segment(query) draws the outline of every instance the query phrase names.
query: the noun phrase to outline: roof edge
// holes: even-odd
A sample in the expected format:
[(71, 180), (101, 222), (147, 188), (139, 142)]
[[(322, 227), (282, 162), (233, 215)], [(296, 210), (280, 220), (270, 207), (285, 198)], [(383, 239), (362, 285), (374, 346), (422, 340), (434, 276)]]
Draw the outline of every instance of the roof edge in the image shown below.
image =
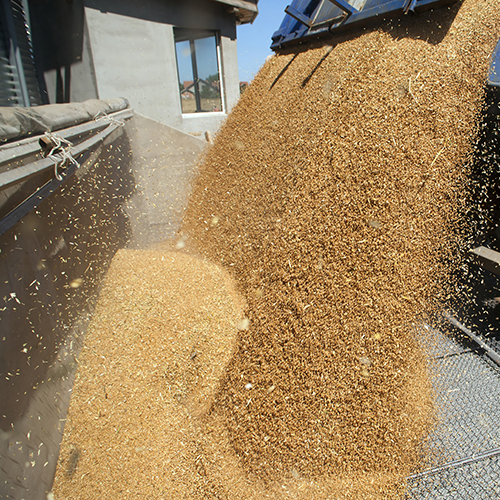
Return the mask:
[(258, 14), (258, 5), (257, 7), (258, 0), (212, 0), (212, 1), (224, 4), (233, 7), (233, 12), (235, 15), (239, 24), (253, 23)]

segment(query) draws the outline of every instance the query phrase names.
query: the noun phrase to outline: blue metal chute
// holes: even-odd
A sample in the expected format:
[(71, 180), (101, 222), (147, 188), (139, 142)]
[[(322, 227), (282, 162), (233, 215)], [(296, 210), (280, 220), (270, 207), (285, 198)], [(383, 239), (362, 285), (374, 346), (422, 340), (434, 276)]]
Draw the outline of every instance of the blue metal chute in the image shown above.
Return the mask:
[(327, 36), (335, 33), (364, 27), (380, 19), (402, 15), (412, 11), (417, 12), (456, 2), (458, 0), (295, 0), (285, 10), (286, 14), (279, 30), (273, 34), (271, 49), (277, 50), (285, 46), (300, 43), (304, 41)]
[[(285, 10), (286, 14), (278, 31), (273, 34), (271, 48), (275, 50), (325, 37), (331, 36), (337, 33), (363, 28), (380, 20), (403, 15), (413, 12), (417, 13), (445, 5), (456, 3), (459, 0), (294, 0)], [(488, 85), (494, 87), (500, 87), (500, 39), (493, 54), (488, 77)]]
[(500, 39), (494, 51), (492, 56), (492, 60), (488, 76), (488, 84), (496, 87), (500, 87)]

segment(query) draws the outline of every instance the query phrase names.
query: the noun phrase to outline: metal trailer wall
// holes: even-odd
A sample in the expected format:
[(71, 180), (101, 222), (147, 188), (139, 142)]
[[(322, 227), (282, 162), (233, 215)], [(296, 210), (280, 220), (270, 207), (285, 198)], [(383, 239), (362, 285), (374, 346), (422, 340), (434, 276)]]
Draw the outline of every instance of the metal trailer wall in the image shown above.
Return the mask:
[[(123, 246), (138, 248), (173, 236), (180, 218), (197, 158), (206, 145), (203, 141), (141, 116), (137, 115), (111, 136), (107, 144), (66, 182), (61, 189), (50, 196), (0, 238), (1, 299), (0, 375), (0, 498), (26, 499), (44, 499), (51, 488), (79, 350), (103, 279), (114, 253)], [(166, 208), (161, 211), (155, 209), (158, 204)]]

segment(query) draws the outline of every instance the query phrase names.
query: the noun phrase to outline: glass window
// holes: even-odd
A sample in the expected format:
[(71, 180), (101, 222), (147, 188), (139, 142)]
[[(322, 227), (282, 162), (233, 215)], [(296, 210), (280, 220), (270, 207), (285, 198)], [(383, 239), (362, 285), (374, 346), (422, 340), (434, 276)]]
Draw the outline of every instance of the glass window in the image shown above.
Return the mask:
[(222, 111), (221, 85), (218, 58), (218, 37), (214, 32), (176, 28), (174, 32), (175, 37), (179, 84), (179, 89), (183, 113), (204, 112), (218, 112)]

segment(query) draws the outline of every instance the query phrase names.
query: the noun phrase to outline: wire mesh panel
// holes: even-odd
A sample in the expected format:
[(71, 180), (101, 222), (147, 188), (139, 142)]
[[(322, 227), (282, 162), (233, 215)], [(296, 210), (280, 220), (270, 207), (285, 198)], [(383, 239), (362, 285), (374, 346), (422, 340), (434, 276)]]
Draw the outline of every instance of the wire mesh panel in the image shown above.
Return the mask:
[(425, 324), (417, 329), (416, 333), (419, 343), (429, 359), (439, 358), (458, 354), (469, 351), (476, 346), (467, 339), (458, 339), (445, 334), (427, 324)]
[(425, 447), (425, 454), (427, 458), (427, 469), (409, 478), (407, 499), (500, 499), (500, 368), (472, 344), (446, 335), (426, 325), (421, 330), (421, 340), (430, 359), (433, 386), (436, 393), (436, 402), (439, 420)]
[(461, 459), (493, 448), (500, 447), (500, 429), (499, 425), (500, 409), (500, 375), (498, 369), (492, 366), (486, 359), (474, 352), (468, 352), (458, 355), (436, 360), (434, 362), (433, 384), (436, 391), (437, 402), (439, 410), (439, 425), (429, 441), (429, 450), (432, 456), (440, 463)]
[(500, 498), (500, 455), (455, 467), (428, 474), (409, 480), (409, 492), (407, 496), (408, 500), (432, 499), (441, 500), (491, 500)]

